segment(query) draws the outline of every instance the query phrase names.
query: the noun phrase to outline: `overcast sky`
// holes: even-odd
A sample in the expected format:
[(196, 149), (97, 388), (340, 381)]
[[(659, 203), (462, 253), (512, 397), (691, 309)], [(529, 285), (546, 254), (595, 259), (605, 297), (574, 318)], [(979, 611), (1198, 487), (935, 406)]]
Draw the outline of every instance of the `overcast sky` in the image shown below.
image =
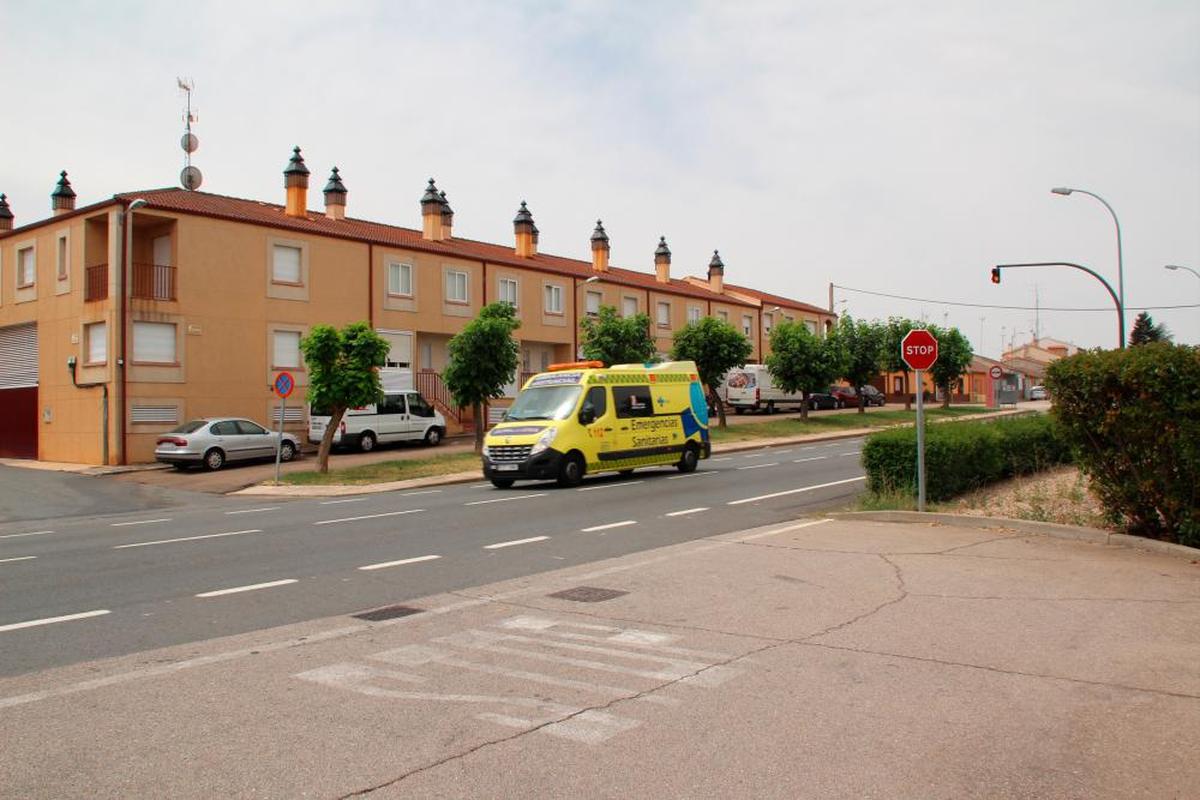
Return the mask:
[[(652, 272), (657, 237), (665, 234), (674, 254), (673, 275), (703, 274), (714, 247), (721, 251), (728, 280), (826, 306), (829, 284), (927, 299), (914, 303), (837, 290), (837, 310), (865, 317), (903, 315), (958, 325), (984, 355), (997, 355), (1003, 328), (1023, 341), (1035, 325), (1034, 311), (965, 308), (940, 301), (1034, 306), (1097, 308), (1111, 303), (1102, 286), (1082, 273), (1064, 268), (1009, 271), (998, 288), (988, 278), (997, 262), (1063, 260), (1089, 265), (1117, 284), (1117, 237), (1107, 209), (1088, 196), (1053, 196), (1051, 186), (1075, 186), (1103, 195), (1121, 217), (1129, 326), (1139, 306), (1200, 305), (1200, 278), (1162, 265), (1200, 266), (1200, 2), (1087, 2), (518, 2), (36, 2), (0, 0), (0, 53), (4, 53), (4, 122), (0, 127), (0, 182), (20, 225), (45, 217), (58, 171), (68, 169), (81, 205), (134, 189), (178, 185), (183, 100), (175, 76), (192, 77), (205, 191), (283, 203), (282, 173), (293, 145), (300, 145), (311, 170), (310, 207), (318, 208), (330, 166), (341, 167), (351, 216), (420, 228), (419, 198), (430, 175), (450, 197), (458, 236), (509, 244), (518, 201), (526, 199), (540, 229), (542, 251), (587, 259), (594, 220), (604, 219), (616, 265)], [(1115, 313), (1041, 312), (1041, 335), (1110, 348), (1116, 341)], [(1182, 341), (1200, 342), (1200, 307), (1150, 312)]]

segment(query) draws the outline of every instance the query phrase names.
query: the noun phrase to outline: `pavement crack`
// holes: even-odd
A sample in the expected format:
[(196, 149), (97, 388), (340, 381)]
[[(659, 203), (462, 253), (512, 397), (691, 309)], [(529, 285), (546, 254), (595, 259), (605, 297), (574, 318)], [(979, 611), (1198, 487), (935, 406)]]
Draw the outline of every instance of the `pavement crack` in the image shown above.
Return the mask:
[(1040, 601), (1055, 602), (1111, 602), (1189, 605), (1200, 604), (1200, 599), (1163, 599), (1141, 598), (1103, 597), (1069, 596), (995, 595), (970, 595), (919, 593), (913, 592), (910, 596), (935, 599), (984, 600)]
[(902, 569), (899, 565), (885, 554), (877, 554), (879, 558), (885, 562), (892, 568), (897, 584), (898, 596), (880, 603), (870, 610), (862, 613), (850, 619), (808, 635), (794, 641), (801, 643), (842, 630), (856, 623), (864, 620), (880, 612), (884, 609), (905, 600), (909, 595)]

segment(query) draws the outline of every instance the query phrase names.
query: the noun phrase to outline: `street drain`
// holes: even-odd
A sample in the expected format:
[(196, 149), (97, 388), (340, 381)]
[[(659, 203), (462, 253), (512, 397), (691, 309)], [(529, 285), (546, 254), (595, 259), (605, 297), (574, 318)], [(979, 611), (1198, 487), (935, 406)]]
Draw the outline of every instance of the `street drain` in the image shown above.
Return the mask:
[(415, 614), (420, 613), (425, 609), (400, 605), (392, 605), (363, 612), (351, 615), (354, 618), (367, 621), (382, 621), (399, 618)]
[(547, 595), (548, 597), (572, 601), (593, 603), (605, 601), (628, 594), (628, 592), (624, 591), (596, 587), (580, 586)]

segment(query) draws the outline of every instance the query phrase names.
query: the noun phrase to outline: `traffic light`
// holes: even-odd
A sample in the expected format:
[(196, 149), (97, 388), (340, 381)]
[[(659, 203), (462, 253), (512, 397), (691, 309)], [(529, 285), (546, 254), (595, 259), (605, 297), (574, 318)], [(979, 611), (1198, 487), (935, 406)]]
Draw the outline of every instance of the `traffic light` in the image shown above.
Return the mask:
[(993, 267), (991, 271), (991, 282), (994, 284), (1000, 284), (1001, 280), (1001, 271), (999, 267)]

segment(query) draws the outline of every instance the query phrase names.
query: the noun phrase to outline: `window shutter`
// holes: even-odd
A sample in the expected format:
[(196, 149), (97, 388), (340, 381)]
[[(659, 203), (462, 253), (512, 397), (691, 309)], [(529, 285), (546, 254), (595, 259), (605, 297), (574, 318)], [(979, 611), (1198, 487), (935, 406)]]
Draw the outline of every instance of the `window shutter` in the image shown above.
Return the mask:
[(87, 351), (86, 362), (91, 363), (102, 363), (107, 361), (107, 327), (106, 322), (91, 323), (85, 327)]
[(0, 328), (0, 389), (31, 387), (37, 386), (39, 381), (38, 364), (38, 333), (36, 323)]
[(623, 300), (623, 317), (631, 317), (637, 315), (637, 302), (636, 298), (625, 297)]
[(279, 282), (290, 283), (301, 283), (301, 249), (296, 247), (280, 245), (275, 245), (273, 249), (273, 256), (272, 279)]
[(178, 407), (174, 405), (157, 405), (135, 402), (131, 405), (131, 423), (176, 424), (180, 421)]
[(301, 337), (299, 332), (291, 331), (275, 331), (274, 336), (274, 345), (273, 366), (294, 368), (301, 366), (300, 357), (299, 342)]
[(133, 322), (133, 358), (135, 362), (158, 363), (176, 363), (176, 329), (174, 324), (167, 323)]

